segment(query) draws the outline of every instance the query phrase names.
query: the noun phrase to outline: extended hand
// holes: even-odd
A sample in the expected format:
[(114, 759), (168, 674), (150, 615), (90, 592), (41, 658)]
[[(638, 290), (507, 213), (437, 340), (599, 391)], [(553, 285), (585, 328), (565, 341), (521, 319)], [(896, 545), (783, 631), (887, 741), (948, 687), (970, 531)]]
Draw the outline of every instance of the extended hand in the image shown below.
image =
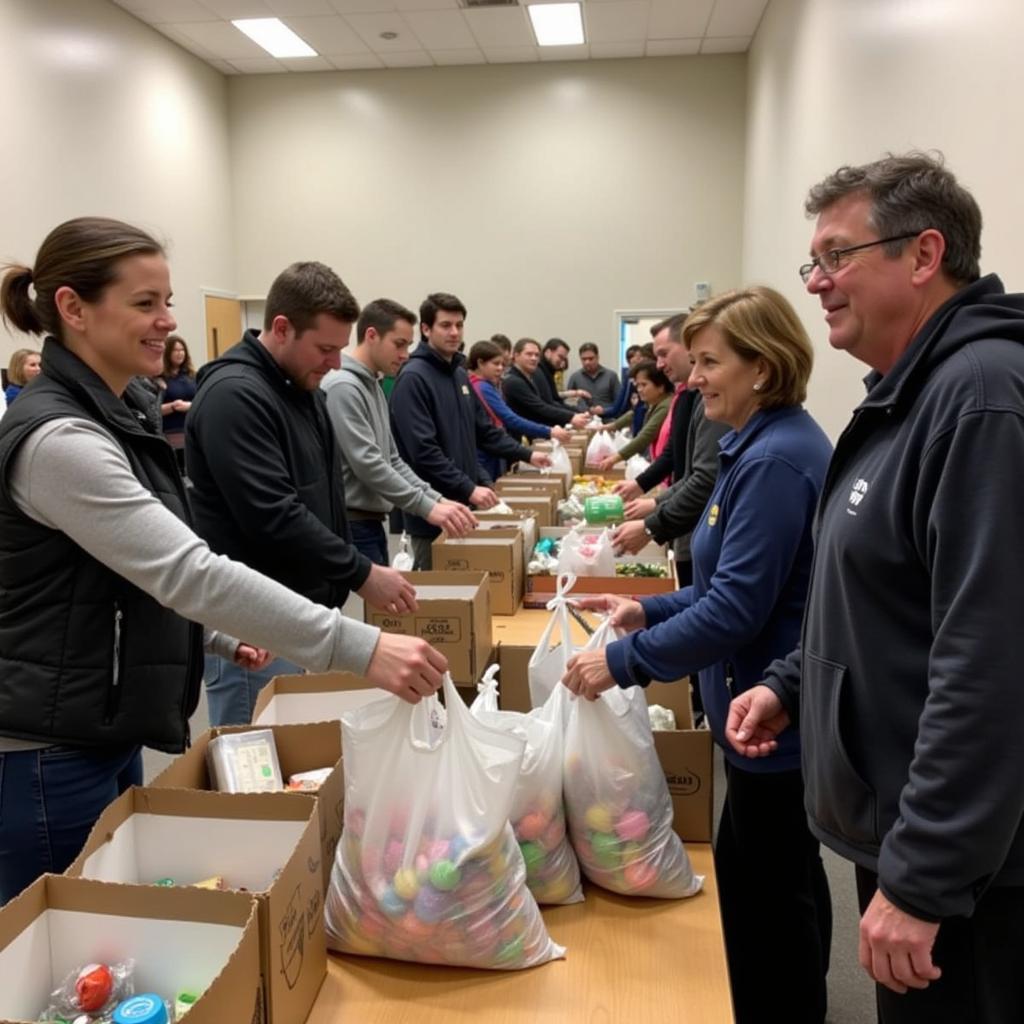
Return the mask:
[(640, 602), (621, 595), (604, 594), (571, 599), (572, 603), (579, 608), (601, 612), (610, 615), (612, 625), (626, 631), (634, 631), (644, 627), (646, 620), (646, 614)]
[(529, 460), (530, 464), (536, 467), (547, 467), (551, 465), (551, 457), (549, 453), (540, 451), (535, 451), (530, 456)]
[(379, 610), (396, 614), (404, 614), (416, 611), (418, 606), (414, 587), (395, 569), (374, 564), (367, 579), (357, 592), (367, 604)]
[(239, 643), (235, 651), (233, 660), (236, 665), (249, 670), (258, 670), (264, 668), (272, 659), (273, 655), (267, 650), (244, 643)]
[(606, 649), (582, 652), (572, 657), (569, 661), (562, 682), (569, 690), (589, 700), (596, 700), (601, 693), (615, 685), (615, 681), (608, 668)]
[(941, 970), (934, 965), (931, 954), (940, 924), (919, 920), (896, 907), (878, 889), (860, 922), (859, 959), (862, 966), (875, 981), (900, 994), (906, 993), (909, 988), (922, 989), (941, 976)]
[(418, 703), (421, 698), (434, 693), (440, 688), (448, 663), (444, 655), (420, 638), (382, 632), (366, 672), (366, 678), (374, 685), (391, 693), (412, 704)]
[(644, 492), (635, 480), (624, 480), (616, 483), (612, 489), (612, 493), (619, 495), (626, 502), (640, 498)]
[(586, 427), (590, 420), (589, 414), (585, 412), (580, 412), (573, 416), (570, 422), (573, 428), (578, 430)]
[(624, 510), (625, 514), (628, 519), (643, 519), (654, 512), (657, 504), (654, 498), (637, 498), (627, 503)]
[(428, 523), (443, 530), (448, 537), (460, 537), (464, 536), (478, 525), (478, 521), (469, 508), (460, 504), (446, 501), (442, 499), (431, 509), (426, 518)]
[(650, 542), (651, 538), (647, 535), (644, 522), (640, 519), (622, 524), (613, 531), (612, 536), (613, 546), (617, 554), (622, 552), (634, 554), (639, 551)]
[(571, 436), (569, 431), (565, 428), (560, 426), (552, 426), (550, 434), (552, 440), (557, 440), (564, 445), (569, 441)]
[(472, 492), (469, 499), (470, 504), (474, 507), (486, 510), (492, 508), (497, 504), (499, 500), (498, 496), (494, 490), (490, 488), (482, 486), (477, 486)]
[(621, 460), (617, 454), (606, 456), (599, 464), (599, 469), (603, 472), (608, 471), (615, 467)]
[(738, 753), (750, 758), (767, 756), (775, 751), (778, 745), (776, 738), (790, 723), (790, 717), (776, 694), (766, 686), (759, 684), (738, 695), (730, 704), (725, 730), (726, 738)]

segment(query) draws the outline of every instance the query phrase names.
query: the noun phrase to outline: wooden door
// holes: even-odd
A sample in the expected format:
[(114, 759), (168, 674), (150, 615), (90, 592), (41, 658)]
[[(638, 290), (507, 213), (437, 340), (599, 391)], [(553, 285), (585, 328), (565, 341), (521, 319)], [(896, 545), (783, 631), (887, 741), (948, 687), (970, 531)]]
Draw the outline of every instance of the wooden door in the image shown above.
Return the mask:
[(241, 339), (243, 331), (242, 309), (240, 300), (209, 295), (205, 297), (205, 309), (207, 344), (207, 358), (212, 359), (223, 353)]

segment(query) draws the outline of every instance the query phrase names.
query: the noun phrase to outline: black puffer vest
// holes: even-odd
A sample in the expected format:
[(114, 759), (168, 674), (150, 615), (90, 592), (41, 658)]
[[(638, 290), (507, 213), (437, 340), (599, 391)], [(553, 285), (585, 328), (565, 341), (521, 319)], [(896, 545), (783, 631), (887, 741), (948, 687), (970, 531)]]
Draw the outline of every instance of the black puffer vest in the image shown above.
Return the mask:
[(22, 393), (0, 423), (0, 736), (88, 747), (141, 744), (169, 752), (180, 752), (188, 743), (188, 719), (197, 704), (202, 675), (202, 628), (170, 611), (79, 547), (66, 535), (23, 516), (10, 497), (9, 478), (12, 461), (22, 442), (40, 425), (55, 418), (72, 417), (101, 423), (121, 445), (139, 482), (179, 518), (190, 523), (186, 496), (171, 447), (141, 424), (129, 392), (121, 402), (92, 370), (52, 338), (43, 347), (43, 373)]

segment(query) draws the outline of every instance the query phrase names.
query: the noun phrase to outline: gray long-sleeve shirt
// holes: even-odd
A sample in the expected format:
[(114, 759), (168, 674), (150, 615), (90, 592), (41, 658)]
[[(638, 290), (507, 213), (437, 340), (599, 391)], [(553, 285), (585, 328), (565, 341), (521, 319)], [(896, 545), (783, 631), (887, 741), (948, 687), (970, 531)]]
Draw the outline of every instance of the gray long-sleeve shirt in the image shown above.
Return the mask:
[(441, 498), (441, 494), (424, 481), (402, 460), (392, 435), (387, 401), (374, 374), (358, 360), (343, 353), (341, 369), (327, 377), (322, 385), (326, 393), (328, 413), (340, 448), (347, 508), (387, 514), (395, 506), (407, 512), (425, 518)]
[(140, 484), (118, 442), (102, 426), (85, 419), (61, 418), (45, 422), (23, 442), (13, 461), (10, 476), (11, 495), (19, 510), (37, 522), (64, 533), (83, 549), (175, 613), (228, 636), (207, 635), (207, 648), (230, 658), (237, 644), (236, 636), (314, 671), (343, 670), (365, 675), (381, 631), (310, 601), (240, 563), (214, 553), (192, 530)]

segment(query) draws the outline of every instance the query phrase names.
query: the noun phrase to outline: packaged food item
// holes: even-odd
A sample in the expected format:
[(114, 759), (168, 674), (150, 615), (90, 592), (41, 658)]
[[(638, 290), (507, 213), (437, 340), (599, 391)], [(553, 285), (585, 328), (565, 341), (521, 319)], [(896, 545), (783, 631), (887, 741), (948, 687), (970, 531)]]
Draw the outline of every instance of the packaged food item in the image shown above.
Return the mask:
[(331, 767), (315, 769), (302, 772), (294, 773), (288, 778), (287, 789), (295, 791), (316, 792), (333, 771)]
[(624, 516), (624, 504), (621, 496), (616, 494), (600, 494), (585, 498), (584, 504), (584, 513), (586, 522), (591, 525), (604, 525), (623, 522)]
[(233, 793), (273, 792), (283, 790), (284, 785), (272, 730), (264, 729), (241, 733), (220, 735), (210, 741), (207, 750), (208, 769), (214, 786), (218, 791)]
[(127, 960), (116, 963), (91, 963), (68, 973), (60, 986), (51, 993), (50, 1004), (38, 1019), (42, 1022), (81, 1022), (85, 1024), (112, 1020), (111, 1015), (118, 1004), (134, 993), (134, 960)]

